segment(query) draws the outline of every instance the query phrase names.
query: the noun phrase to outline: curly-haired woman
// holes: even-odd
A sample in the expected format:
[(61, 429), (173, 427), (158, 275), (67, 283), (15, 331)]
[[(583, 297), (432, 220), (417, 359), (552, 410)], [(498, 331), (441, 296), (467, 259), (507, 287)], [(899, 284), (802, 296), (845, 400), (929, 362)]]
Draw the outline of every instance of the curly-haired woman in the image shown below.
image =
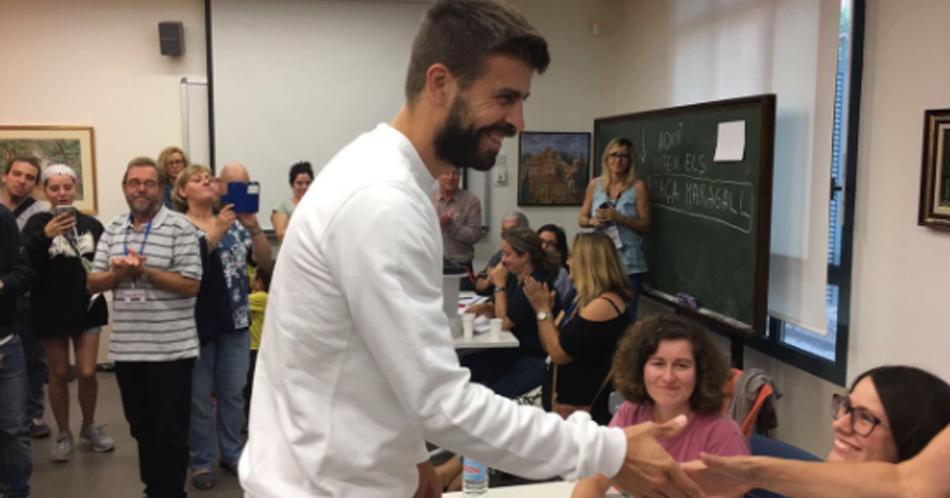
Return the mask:
[[(623, 427), (648, 422), (664, 423), (682, 414), (687, 416), (689, 422), (685, 429), (675, 437), (658, 441), (676, 461), (685, 462), (697, 459), (701, 452), (722, 456), (748, 455), (750, 451), (747, 441), (734, 421), (721, 412), (724, 396), (723, 387), (729, 378), (729, 367), (725, 358), (702, 328), (674, 316), (660, 315), (643, 321), (630, 330), (620, 341), (614, 360), (614, 384), (625, 400), (610, 422), (611, 427)], [(603, 474), (579, 481), (572, 498), (603, 497), (612, 482)]]

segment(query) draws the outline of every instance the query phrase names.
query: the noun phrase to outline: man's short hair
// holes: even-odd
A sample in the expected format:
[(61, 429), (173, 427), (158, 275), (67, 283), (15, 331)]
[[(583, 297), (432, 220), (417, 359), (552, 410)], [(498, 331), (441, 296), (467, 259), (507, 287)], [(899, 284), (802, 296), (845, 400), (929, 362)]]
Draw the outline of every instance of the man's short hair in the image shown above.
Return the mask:
[(36, 171), (36, 178), (35, 183), (38, 184), (40, 180), (41, 172), (41, 166), (38, 158), (31, 156), (14, 156), (6, 165), (3, 172), (5, 175), (9, 174), (14, 163), (19, 162), (24, 162), (30, 164)]
[(160, 186), (164, 187), (166, 180), (164, 173), (153, 159), (144, 156), (140, 156), (132, 159), (128, 164), (122, 179), (122, 184), (125, 185), (129, 171), (134, 167), (150, 167), (156, 170), (158, 178), (158, 182)]
[(407, 101), (413, 103), (425, 87), (427, 70), (435, 63), (444, 64), (464, 89), (481, 76), (485, 71), (488, 57), (499, 55), (506, 55), (523, 61), (540, 73), (545, 71), (550, 62), (550, 58), (546, 41), (524, 16), (511, 7), (494, 0), (440, 0), (426, 11), (421, 25), (413, 43), (405, 87)]

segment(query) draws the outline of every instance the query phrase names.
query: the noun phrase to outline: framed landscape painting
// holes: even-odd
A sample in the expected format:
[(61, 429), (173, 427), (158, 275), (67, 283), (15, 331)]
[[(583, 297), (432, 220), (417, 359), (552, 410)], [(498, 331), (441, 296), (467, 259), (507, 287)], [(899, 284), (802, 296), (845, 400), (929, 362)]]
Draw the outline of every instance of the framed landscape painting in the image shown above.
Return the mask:
[(518, 189), (518, 206), (580, 206), (583, 202), (590, 170), (590, 156), (591, 134), (584, 132), (521, 132), (519, 139)]
[(0, 162), (4, 167), (13, 158), (19, 156), (32, 156), (38, 158), (43, 169), (52, 164), (64, 164), (74, 169), (78, 182), (78, 193), (74, 204), (77, 209), (88, 214), (97, 214), (97, 200), (95, 166), (94, 135), (92, 127), (52, 126), (0, 126)]

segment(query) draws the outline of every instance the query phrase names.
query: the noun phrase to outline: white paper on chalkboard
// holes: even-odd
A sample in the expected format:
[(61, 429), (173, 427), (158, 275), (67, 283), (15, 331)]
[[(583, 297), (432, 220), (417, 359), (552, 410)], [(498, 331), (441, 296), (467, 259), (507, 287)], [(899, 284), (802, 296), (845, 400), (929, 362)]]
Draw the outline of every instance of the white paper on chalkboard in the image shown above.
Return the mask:
[(715, 151), (714, 162), (721, 162), (742, 161), (744, 157), (745, 142), (746, 136), (746, 123), (743, 119), (739, 121), (723, 122), (719, 124), (716, 153)]

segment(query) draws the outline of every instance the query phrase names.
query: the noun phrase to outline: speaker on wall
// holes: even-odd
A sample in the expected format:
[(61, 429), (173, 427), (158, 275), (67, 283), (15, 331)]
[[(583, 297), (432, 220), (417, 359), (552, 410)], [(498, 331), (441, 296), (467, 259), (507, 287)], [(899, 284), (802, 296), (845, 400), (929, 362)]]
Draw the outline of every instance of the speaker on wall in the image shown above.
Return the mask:
[(160, 22), (158, 26), (159, 32), (161, 54), (168, 56), (180, 56), (184, 54), (183, 22), (166, 22)]

